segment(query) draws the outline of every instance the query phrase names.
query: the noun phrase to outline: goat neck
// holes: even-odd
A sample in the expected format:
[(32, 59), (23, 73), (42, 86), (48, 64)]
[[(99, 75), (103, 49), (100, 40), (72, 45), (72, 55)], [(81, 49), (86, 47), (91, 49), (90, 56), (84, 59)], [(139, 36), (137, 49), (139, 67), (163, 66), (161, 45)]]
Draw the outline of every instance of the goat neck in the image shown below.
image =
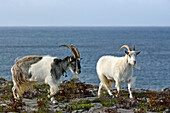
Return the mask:
[(65, 57), (63, 60), (62, 59), (60, 64), (61, 66), (65, 73), (69, 68), (70, 60), (70, 58), (74, 57), (72, 56), (69, 56)]

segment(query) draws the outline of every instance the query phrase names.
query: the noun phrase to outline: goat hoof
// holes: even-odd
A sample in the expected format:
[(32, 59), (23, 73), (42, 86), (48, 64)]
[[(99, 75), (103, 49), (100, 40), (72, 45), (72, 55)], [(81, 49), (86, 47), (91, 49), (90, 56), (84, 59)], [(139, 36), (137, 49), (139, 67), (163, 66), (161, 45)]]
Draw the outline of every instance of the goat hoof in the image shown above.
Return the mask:
[(17, 100), (21, 100), (23, 98), (21, 97), (16, 97), (13, 99)]
[(54, 99), (56, 98), (53, 97), (52, 96), (51, 101), (53, 104), (58, 104), (58, 101)]
[(133, 96), (129, 96), (130, 99), (133, 99)]
[(57, 100), (53, 100), (52, 103), (54, 104), (58, 104), (58, 101)]
[(13, 99), (15, 100), (16, 101), (20, 100), (21, 99), (17, 97)]
[(49, 95), (46, 96), (49, 98), (51, 98), (51, 96)]
[(102, 98), (102, 96), (98, 96), (98, 98)]
[(114, 97), (119, 98), (119, 94), (115, 94), (117, 95)]
[(112, 98), (116, 98), (116, 96), (114, 95), (112, 95)]

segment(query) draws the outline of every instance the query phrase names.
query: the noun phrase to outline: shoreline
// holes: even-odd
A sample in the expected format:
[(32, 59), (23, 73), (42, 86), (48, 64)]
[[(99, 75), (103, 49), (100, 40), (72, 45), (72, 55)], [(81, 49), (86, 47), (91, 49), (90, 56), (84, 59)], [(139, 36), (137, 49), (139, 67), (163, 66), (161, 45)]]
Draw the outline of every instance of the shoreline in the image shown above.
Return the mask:
[[(63, 81), (60, 85), (60, 89), (56, 95), (55, 94), (55, 98), (58, 102), (59, 103), (55, 105), (51, 103), (50, 99), (47, 98), (47, 97), (49, 90), (49, 86), (44, 84), (36, 86), (33, 90), (24, 94), (23, 99), (18, 101), (13, 99), (12, 92), (11, 87), (12, 89), (12, 81), (9, 81), (2, 78), (1, 80), (0, 78), (0, 112), (61, 112), (68, 113), (66, 112), (81, 113), (98, 112), (100, 113), (105, 112), (103, 113), (113, 112), (117, 113), (119, 112), (123, 113), (128, 112), (132, 113), (135, 112), (135, 113), (142, 112), (170, 112), (170, 105), (168, 104), (170, 101), (170, 88), (166, 88), (162, 91), (153, 91), (142, 89), (134, 89), (133, 92), (133, 99), (129, 99), (128, 94), (129, 96), (129, 94), (126, 89), (122, 89), (120, 96), (115, 98), (111, 98), (103, 88), (102, 93), (102, 98), (98, 98), (97, 96), (98, 86), (90, 84), (83, 83), (74, 79), (69, 80), (71, 81)], [(111, 93), (116, 94), (116, 90), (115, 90)]]

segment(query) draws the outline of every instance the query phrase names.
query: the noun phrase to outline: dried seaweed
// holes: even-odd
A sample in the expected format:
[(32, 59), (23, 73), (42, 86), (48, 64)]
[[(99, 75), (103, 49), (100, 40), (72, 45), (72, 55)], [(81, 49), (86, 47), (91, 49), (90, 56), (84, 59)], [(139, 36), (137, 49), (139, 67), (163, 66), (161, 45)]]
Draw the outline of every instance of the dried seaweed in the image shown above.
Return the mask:
[[(119, 96), (120, 97), (114, 98), (108, 97), (107, 91), (103, 91), (103, 97), (101, 98), (97, 98), (97, 92), (98, 87), (90, 84), (86, 84), (83, 82), (81, 82), (76, 79), (72, 79), (69, 81), (64, 81), (64, 82), (60, 84), (60, 89), (56, 95), (55, 94), (55, 99), (59, 102), (65, 104), (63, 103), (68, 103), (67, 107), (62, 108), (62, 110), (67, 112), (71, 112), (75, 110), (83, 109), (88, 111), (91, 107), (94, 107), (95, 103), (101, 103), (103, 107), (114, 107), (115, 109), (109, 108), (105, 109), (104, 113), (105, 112), (111, 113), (112, 112), (117, 112), (116, 108), (117, 109), (119, 108), (128, 109), (134, 109), (133, 112), (136, 113), (144, 113), (148, 111), (153, 112), (162, 112), (170, 108), (170, 92), (169, 90), (163, 91), (159, 91), (139, 90), (141, 91), (135, 90), (133, 93), (134, 98), (133, 99), (129, 99), (128, 91), (124, 90), (123, 90)], [(11, 91), (12, 86), (11, 82), (1, 79), (0, 80), (0, 112), (28, 112), (23, 108), (28, 107), (22, 100), (23, 99), (17, 100), (15, 100), (12, 95), (12, 89)], [(23, 98), (32, 99), (37, 99), (37, 106), (35, 106), (37, 110), (35, 111), (30, 111), (33, 112), (49, 112), (51, 109), (49, 105), (50, 103), (50, 99), (46, 98), (49, 93), (49, 86), (44, 84), (42, 85), (35, 86), (33, 91), (31, 91), (24, 93)], [(73, 100), (77, 98), (85, 98), (87, 97), (96, 97), (94, 100), (88, 100), (88, 98), (86, 100), (82, 100), (73, 102), (72, 100)]]

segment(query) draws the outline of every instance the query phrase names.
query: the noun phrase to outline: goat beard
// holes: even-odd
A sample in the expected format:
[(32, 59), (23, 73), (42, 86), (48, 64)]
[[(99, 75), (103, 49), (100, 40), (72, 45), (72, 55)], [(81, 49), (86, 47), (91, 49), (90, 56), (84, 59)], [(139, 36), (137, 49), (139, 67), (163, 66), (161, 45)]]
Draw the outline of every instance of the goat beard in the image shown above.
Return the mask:
[(133, 65), (136, 69), (140, 69), (141, 68), (135, 65)]

